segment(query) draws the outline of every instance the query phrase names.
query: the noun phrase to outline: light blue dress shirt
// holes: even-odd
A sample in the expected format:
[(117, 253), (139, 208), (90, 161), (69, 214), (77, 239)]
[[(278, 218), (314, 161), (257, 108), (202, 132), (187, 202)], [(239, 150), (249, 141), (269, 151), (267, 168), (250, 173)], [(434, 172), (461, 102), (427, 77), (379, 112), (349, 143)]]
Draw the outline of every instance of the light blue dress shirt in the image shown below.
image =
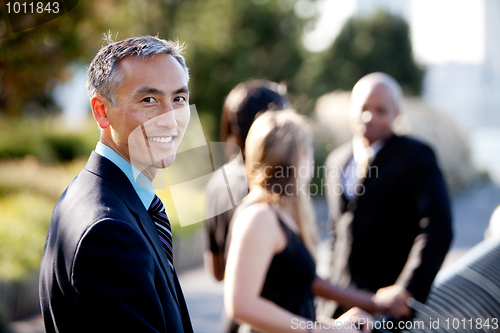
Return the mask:
[(115, 151), (99, 141), (96, 146), (95, 151), (98, 154), (106, 158), (115, 164), (127, 177), (138, 195), (146, 210), (148, 210), (154, 198), (155, 194), (154, 187), (151, 181), (147, 177), (147, 176), (126, 160)]
[(367, 158), (370, 166), (378, 153), (384, 146), (385, 142), (381, 140), (378, 140), (369, 147), (365, 147), (359, 137), (355, 136), (352, 141), (353, 145), (353, 157), (348, 162), (342, 170), (343, 186), (344, 194), (348, 200), (352, 200), (365, 191), (364, 186), (360, 183), (361, 179), (358, 170), (358, 164), (363, 158)]

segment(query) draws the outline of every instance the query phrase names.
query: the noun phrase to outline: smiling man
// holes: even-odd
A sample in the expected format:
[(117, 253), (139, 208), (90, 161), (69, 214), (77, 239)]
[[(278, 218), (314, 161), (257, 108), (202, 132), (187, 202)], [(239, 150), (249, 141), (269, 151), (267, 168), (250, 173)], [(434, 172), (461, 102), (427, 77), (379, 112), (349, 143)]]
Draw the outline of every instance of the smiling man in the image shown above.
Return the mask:
[(87, 71), (87, 87), (94, 117), (100, 129), (100, 139), (85, 168), (72, 182), (60, 198), (54, 209), (42, 257), (40, 276), (40, 299), (46, 332), (192, 332), (191, 322), (173, 263), (172, 235), (169, 221), (161, 202), (154, 192), (152, 182), (158, 169), (170, 166), (174, 161), (176, 152), (189, 121), (189, 107), (188, 70), (181, 54), (182, 45), (150, 36), (139, 36), (116, 42), (111, 41), (98, 52)]

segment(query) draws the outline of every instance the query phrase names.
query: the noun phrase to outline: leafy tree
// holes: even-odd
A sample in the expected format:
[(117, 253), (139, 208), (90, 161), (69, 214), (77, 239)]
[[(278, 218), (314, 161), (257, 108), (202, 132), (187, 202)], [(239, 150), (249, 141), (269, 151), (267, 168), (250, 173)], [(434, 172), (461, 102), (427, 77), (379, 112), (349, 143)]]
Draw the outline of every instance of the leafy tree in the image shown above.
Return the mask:
[(295, 0), (243, 1), (211, 0), (186, 0), (180, 6), (173, 35), (187, 43), (187, 62), (192, 74), (193, 79), (190, 85), (192, 92), (192, 102), (195, 103), (199, 112), (210, 116), (216, 124), (220, 116), (221, 107), (225, 97), (234, 86), (243, 81), (255, 78), (264, 78), (278, 82), (285, 81), (289, 86), (289, 92), (297, 96), (300, 92), (293, 79), (299, 70), (303, 60), (303, 48), (300, 38), (306, 20), (298, 18), (293, 12)]
[[(130, 1), (126, 5), (114, 0), (80, 1), (76, 7), (64, 15), (42, 25), (17, 33), (12, 33), (5, 9), (0, 12), (0, 114), (17, 117), (23, 115), (42, 114), (58, 111), (51, 97), (51, 92), (55, 84), (60, 80), (64, 81), (70, 78), (69, 65), (76, 63), (87, 66), (102, 43), (102, 34), (107, 31), (120, 32), (119, 38), (158, 31), (171, 21), (165, 13), (167, 6), (164, 1)], [(176, 7), (171, 5), (168, 9)]]
[(295, 16), (294, 7), (297, 0), (265, 0), (243, 1), (221, 0), (165, 0), (137, 1), (100, 0), (96, 1), (80, 1), (76, 7), (61, 17), (27, 31), (12, 34), (3, 10), (0, 25), (0, 113), (16, 116), (37, 110), (41, 113), (56, 109), (49, 95), (55, 82), (69, 78), (68, 65), (75, 62), (87, 66), (102, 43), (102, 34), (109, 30), (120, 39), (135, 35), (148, 34), (159, 34), (161, 38), (177, 39), (187, 44), (186, 58), (192, 74), (190, 86), (192, 93), (192, 103), (196, 104), (199, 112), (212, 120), (217, 127), (221, 106), (226, 95), (238, 82), (254, 78), (265, 78), (279, 82), (285, 80), (291, 85), (289, 91), (299, 94), (293, 79), (302, 64), (303, 50), (300, 40), (302, 29), (307, 20)]
[(49, 93), (56, 82), (55, 77), (64, 78), (66, 65), (69, 60), (77, 58), (79, 54), (78, 38), (70, 32), (74, 30), (73, 20), (68, 18), (60, 19), (46, 23), (44, 29), (34, 28), (28, 31), (15, 34), (11, 32), (6, 15), (6, 11), (1, 11), (0, 16), (0, 112), (12, 116), (17, 116), (24, 110), (28, 110), (32, 113), (45, 112), (54, 108)]
[(321, 61), (322, 65), (322, 70), (312, 86), (312, 94), (318, 96), (336, 89), (351, 90), (354, 84), (363, 76), (372, 72), (381, 71), (393, 76), (401, 85), (406, 94), (415, 95), (420, 94), (424, 71), (414, 62), (408, 24), (401, 18), (379, 10), (373, 17), (367, 19), (355, 17), (348, 20), (330, 48), (324, 53)]

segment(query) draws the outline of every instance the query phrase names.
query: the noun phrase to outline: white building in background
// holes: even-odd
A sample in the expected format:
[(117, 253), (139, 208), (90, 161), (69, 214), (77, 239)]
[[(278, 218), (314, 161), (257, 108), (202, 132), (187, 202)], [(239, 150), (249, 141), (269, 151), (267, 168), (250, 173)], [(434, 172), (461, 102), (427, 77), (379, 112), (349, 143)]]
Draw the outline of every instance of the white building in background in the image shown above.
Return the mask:
[(453, 115), (469, 136), (473, 160), (478, 168), (487, 171), (495, 182), (500, 183), (500, 19), (500, 0), (483, 0), (484, 20), (484, 57), (482, 61), (476, 64), (460, 64), (456, 63), (436, 64), (428, 66), (423, 88), (423, 97), (430, 104), (438, 109)]
[(483, 62), (476, 64), (461, 64), (453, 63), (429, 65), (424, 83), (424, 97), (428, 102), (442, 110), (456, 115), (457, 119), (467, 131), (474, 131), (480, 128), (500, 127), (500, 4), (499, 0), (484, 0), (484, 27), (485, 41)]

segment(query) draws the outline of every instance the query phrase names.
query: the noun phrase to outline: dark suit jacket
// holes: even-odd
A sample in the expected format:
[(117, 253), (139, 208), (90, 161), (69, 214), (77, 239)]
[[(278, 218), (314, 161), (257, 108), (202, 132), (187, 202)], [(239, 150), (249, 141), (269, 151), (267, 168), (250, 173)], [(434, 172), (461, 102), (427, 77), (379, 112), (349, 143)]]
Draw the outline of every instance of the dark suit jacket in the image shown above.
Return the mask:
[(125, 174), (109, 160), (93, 152), (85, 168), (72, 182), (62, 195), (54, 209), (42, 257), (40, 276), (40, 297), (43, 317), (47, 333), (56, 332), (178, 332), (193, 332), (184, 298), (175, 272), (171, 270), (155, 227), (148, 213)]
[(440, 267), (449, 248), (452, 239), (451, 214), (446, 187), (432, 150), (426, 145), (409, 137), (393, 135), (388, 139), (371, 164), (367, 177), (363, 181), (364, 193), (349, 202), (344, 194), (338, 195), (343, 184), (342, 171), (353, 155), (352, 141), (340, 147), (328, 156), (326, 163), (327, 198), (334, 231), (330, 273), (331, 282), (345, 286), (352, 286), (373, 292), (379, 289), (396, 283), (405, 287), (420, 301), (424, 302), (434, 278)]

